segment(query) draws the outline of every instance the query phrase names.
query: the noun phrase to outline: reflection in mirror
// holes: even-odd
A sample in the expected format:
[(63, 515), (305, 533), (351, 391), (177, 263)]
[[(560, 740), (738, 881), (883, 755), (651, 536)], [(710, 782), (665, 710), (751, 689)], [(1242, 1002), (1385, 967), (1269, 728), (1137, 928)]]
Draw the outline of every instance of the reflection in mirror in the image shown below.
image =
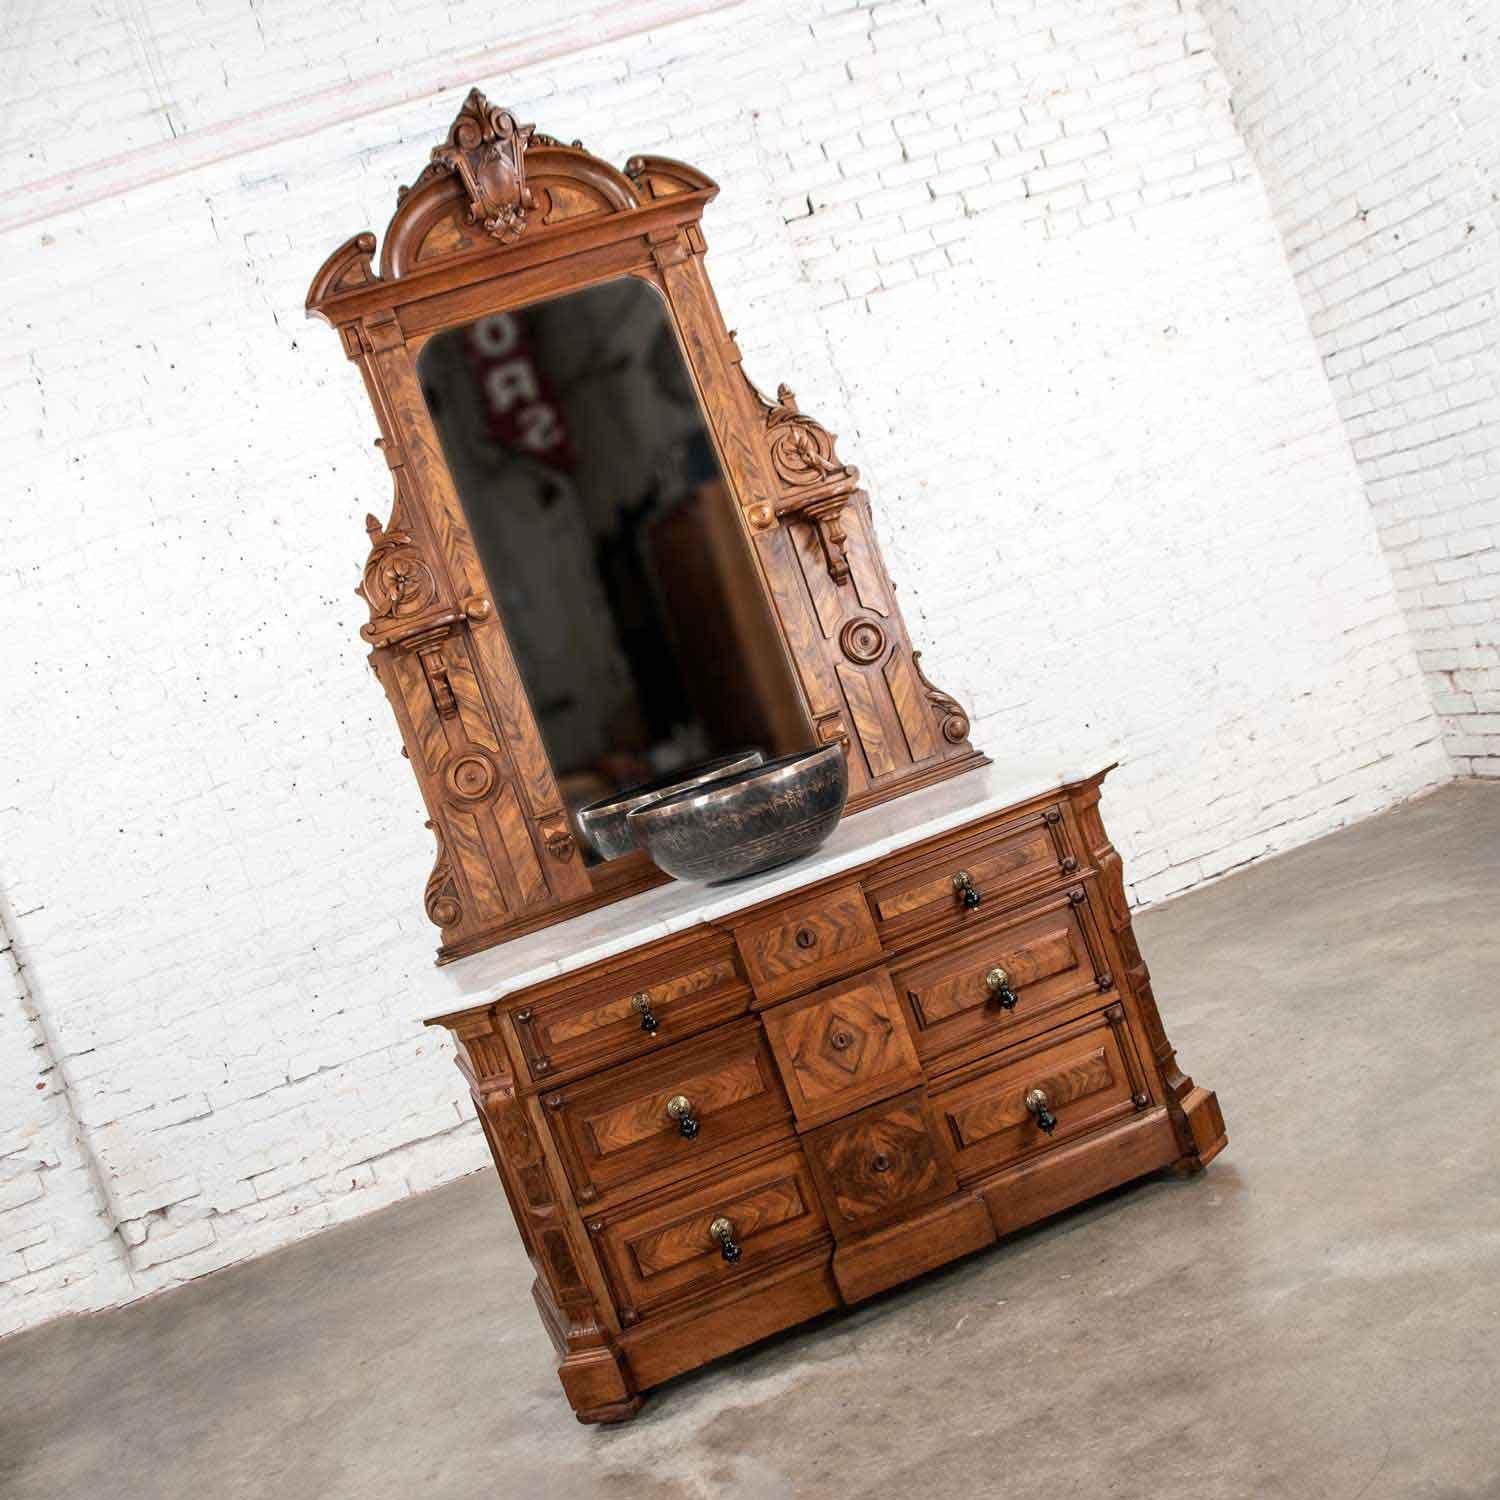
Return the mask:
[(666, 309), (654, 287), (625, 277), (446, 331), (429, 340), (418, 361), (423, 390), (564, 798), (571, 810), (616, 790), (733, 749), (756, 746), (770, 755), (809, 745), (812, 738), (774, 621)]

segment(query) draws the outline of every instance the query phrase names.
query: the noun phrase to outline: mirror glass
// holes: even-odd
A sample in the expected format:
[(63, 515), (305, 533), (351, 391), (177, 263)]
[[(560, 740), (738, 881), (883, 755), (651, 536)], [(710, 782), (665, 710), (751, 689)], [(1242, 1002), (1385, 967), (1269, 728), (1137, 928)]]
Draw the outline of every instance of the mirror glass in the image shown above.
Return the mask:
[(571, 809), (631, 785), (743, 746), (779, 753), (812, 744), (785, 652), (664, 302), (654, 287), (634, 277), (608, 282), (444, 331), (427, 342), (418, 363), (423, 390), (565, 800)]

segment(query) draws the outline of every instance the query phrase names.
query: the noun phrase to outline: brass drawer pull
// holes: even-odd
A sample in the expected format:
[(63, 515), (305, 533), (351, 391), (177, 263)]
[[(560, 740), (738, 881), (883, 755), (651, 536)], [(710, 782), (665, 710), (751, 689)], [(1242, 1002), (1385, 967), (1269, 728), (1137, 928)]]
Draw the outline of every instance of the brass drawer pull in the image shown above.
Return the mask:
[(645, 1033), (655, 1035), (660, 1025), (652, 1010), (652, 997), (649, 991), (642, 991), (633, 996), (631, 1002), (632, 1007), (640, 1016), (640, 1029)]
[(693, 1103), (685, 1096), (677, 1095), (669, 1099), (666, 1106), (668, 1116), (675, 1121), (682, 1136), (690, 1141), (699, 1134), (700, 1123), (695, 1114)]
[(1058, 1126), (1058, 1118), (1050, 1111), (1048, 1096), (1041, 1088), (1032, 1088), (1025, 1096), (1025, 1107), (1035, 1116), (1037, 1125), (1050, 1136)]
[(709, 1234), (719, 1245), (725, 1263), (733, 1264), (740, 1259), (742, 1252), (741, 1246), (734, 1240), (734, 1227), (732, 1221), (725, 1217), (721, 1216), (714, 1219), (709, 1227)]
[(997, 966), (990, 969), (984, 977), (984, 984), (991, 997), (996, 1000), (1003, 1010), (1009, 1011), (1015, 1008), (1018, 998), (1011, 986), (1008, 973), (1003, 967)]
[(983, 894), (975, 887), (971, 874), (966, 870), (960, 870), (952, 878), (953, 887), (964, 909), (971, 910), (980, 906)]

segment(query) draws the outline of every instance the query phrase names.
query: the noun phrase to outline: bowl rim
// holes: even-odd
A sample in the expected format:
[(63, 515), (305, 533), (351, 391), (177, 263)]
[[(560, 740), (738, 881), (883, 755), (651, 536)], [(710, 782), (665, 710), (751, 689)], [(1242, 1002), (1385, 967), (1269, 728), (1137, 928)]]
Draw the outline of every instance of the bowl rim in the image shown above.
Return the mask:
[[(685, 766), (673, 772), (616, 791), (579, 807), (574, 815), (581, 821), (592, 815), (609, 814), (621, 809), (621, 805), (647, 799), (653, 800), (674, 788), (689, 790), (697, 781), (714, 775), (717, 769), (732, 766), (742, 761), (747, 763), (740, 769), (749, 770), (765, 763), (765, 752), (757, 747), (746, 748)], [(623, 809), (627, 813), (633, 809), (626, 805)]]
[(752, 778), (760, 778), (773, 782), (822, 759), (836, 759), (847, 766), (843, 743), (835, 741), (829, 744), (792, 752), (765, 760), (761, 765), (747, 768), (696, 786), (653, 798), (641, 806), (631, 809), (627, 815), (627, 825), (634, 827), (648, 825), (650, 815), (679, 808), (696, 801), (708, 804), (726, 797)]

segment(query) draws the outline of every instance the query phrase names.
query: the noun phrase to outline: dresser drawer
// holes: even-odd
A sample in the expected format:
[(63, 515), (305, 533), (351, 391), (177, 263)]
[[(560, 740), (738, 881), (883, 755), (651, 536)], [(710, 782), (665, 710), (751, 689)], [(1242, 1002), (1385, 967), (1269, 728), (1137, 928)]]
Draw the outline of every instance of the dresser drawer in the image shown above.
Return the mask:
[(919, 1088), (804, 1136), (804, 1143), (835, 1237), (849, 1239), (955, 1191), (957, 1184), (951, 1155), (927, 1092)]
[(757, 1023), (749, 1021), (727, 1026), (700, 1040), (677, 1044), (656, 1058), (641, 1059), (543, 1097), (544, 1106), (553, 1128), (553, 1136), (579, 1202), (644, 1193), (653, 1187), (705, 1169), (729, 1155), (755, 1148), (757, 1134), (766, 1139), (788, 1133), (789, 1110), (772, 1057)]
[(915, 1085), (921, 1080), (920, 1063), (897, 994), (885, 969), (876, 969), (822, 988), (804, 999), (784, 1003), (765, 1012), (762, 1021), (799, 1126), (805, 1128)]
[(1050, 1031), (988, 1063), (989, 1071), (971, 1070), (933, 1097), (955, 1157), (960, 1178), (967, 1182), (1030, 1156), (1046, 1152), (1078, 1136), (1146, 1108), (1152, 1100), (1122, 1006), (1118, 1004)]
[(867, 880), (865, 888), (881, 939), (889, 946), (907, 945), (937, 931), (946, 931), (975, 923), (1001, 904), (1074, 872), (1080, 867), (1071, 846), (1061, 805), (1053, 805), (977, 834), (963, 834), (936, 852), (889, 864)]
[(1015, 1032), (1035, 1030), (1035, 1023), (1085, 999), (1107, 992), (1113, 985), (1100, 932), (1085, 887), (1075, 886), (1050, 898), (988, 920), (973, 933), (943, 940), (939, 949), (918, 955), (894, 969), (894, 981), (908, 1015), (919, 1055), (926, 1062), (957, 1047), (973, 1044), (986, 1050), (1006, 1044)]
[(510, 1013), (521, 1053), (533, 1080), (546, 1080), (573, 1072), (595, 1069), (656, 1049), (747, 1011), (750, 997), (731, 939), (717, 933), (679, 946), (635, 968), (594, 975), (556, 988)]
[(768, 1001), (808, 989), (840, 973), (847, 973), (879, 959), (882, 948), (865, 898), (858, 885), (848, 885), (756, 918), (737, 928), (735, 934), (749, 979), (761, 1001)]
[(683, 1192), (660, 1195), (653, 1204), (594, 1218), (588, 1222), (623, 1320), (628, 1325), (652, 1311), (743, 1282), (828, 1238), (827, 1224), (803, 1153), (793, 1144), (747, 1166), (736, 1166), (721, 1178)]

